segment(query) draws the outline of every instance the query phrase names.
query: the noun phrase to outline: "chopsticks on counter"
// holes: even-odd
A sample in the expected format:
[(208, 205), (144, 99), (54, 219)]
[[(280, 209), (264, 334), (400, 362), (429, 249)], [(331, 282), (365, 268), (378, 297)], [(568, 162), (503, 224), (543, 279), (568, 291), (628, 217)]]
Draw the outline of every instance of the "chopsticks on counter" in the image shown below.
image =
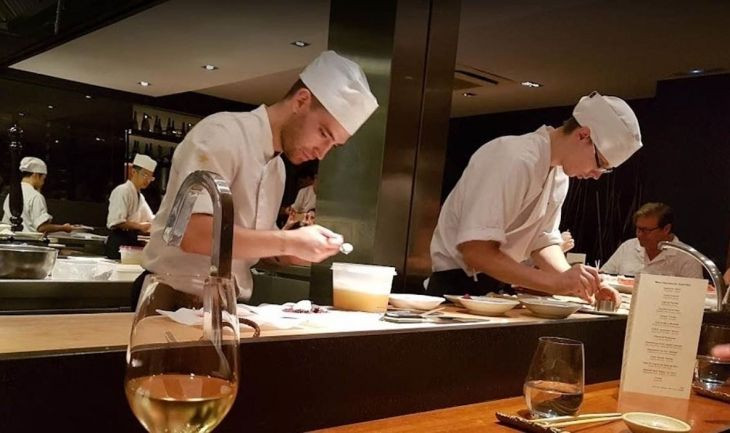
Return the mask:
[(621, 413), (607, 413), (587, 414), (575, 416), (566, 416), (531, 420), (515, 415), (511, 415), (500, 412), (496, 412), (497, 419), (502, 423), (529, 433), (564, 433), (563, 427), (583, 424), (614, 421), (621, 419)]

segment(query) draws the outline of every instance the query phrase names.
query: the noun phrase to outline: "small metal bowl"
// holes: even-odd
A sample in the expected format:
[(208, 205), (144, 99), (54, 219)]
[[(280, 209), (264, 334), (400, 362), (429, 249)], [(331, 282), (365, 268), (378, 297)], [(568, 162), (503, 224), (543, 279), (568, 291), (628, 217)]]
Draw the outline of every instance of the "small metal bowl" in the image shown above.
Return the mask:
[(0, 279), (42, 279), (46, 278), (53, 268), (58, 254), (56, 249), (46, 247), (21, 244), (0, 244)]

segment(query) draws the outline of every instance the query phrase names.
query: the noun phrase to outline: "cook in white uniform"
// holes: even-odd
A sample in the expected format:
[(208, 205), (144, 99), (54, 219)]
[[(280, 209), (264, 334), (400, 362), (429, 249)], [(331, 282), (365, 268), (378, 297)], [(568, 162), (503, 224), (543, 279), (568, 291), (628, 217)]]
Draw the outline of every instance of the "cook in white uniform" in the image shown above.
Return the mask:
[[(487, 143), (475, 152), (460, 179), (443, 204), (431, 244), (432, 273), (427, 290), (429, 294), (480, 294), (498, 289), (501, 282), (550, 293), (574, 294), (587, 299), (599, 288), (600, 278), (596, 270), (582, 265), (569, 266), (560, 247), (562, 241), (559, 230), (561, 207), (567, 194), (569, 177), (597, 179), (604, 173), (624, 162), (642, 146), (638, 121), (632, 110), (622, 99), (593, 93), (580, 99), (573, 111), (573, 116), (557, 129), (546, 126), (526, 135), (501, 137)], [(538, 268), (531, 268), (520, 263), (530, 257)]]
[(343, 238), (325, 228), (315, 225), (287, 231), (278, 230), (275, 224), (283, 193), (285, 173), (280, 155), (282, 151), (293, 164), (300, 164), (308, 160), (321, 159), (334, 147), (344, 144), (377, 108), (377, 101), (370, 91), (365, 75), (357, 64), (331, 51), (325, 51), (306, 67), (295, 84), (283, 99), (270, 106), (263, 105), (251, 112), (238, 113), (224, 112), (208, 116), (196, 125), (177, 148), (173, 161), (166, 195), (152, 224), (151, 240), (144, 250), (144, 268), (154, 273), (192, 273), (205, 275), (209, 272), (212, 224), (212, 204), (205, 192), (199, 196), (180, 248), (167, 246), (162, 239), (162, 233), (176, 195), (183, 180), (194, 170), (208, 170), (219, 174), (229, 182), (234, 201), (234, 257), (232, 271), (241, 291), (238, 297), (247, 299), (253, 286), (249, 268), (261, 258), (287, 256), (309, 262), (318, 262), (337, 253)]
[[(40, 192), (45, 182), (47, 175), (47, 167), (44, 161), (35, 157), (23, 157), (20, 163), (19, 168), (22, 175), (21, 188), (23, 199), (23, 210), (21, 215), (23, 220), (23, 231), (48, 233), (61, 231), (70, 232), (74, 229), (74, 225), (68, 223), (60, 225), (51, 223), (52, 217), (48, 212), (45, 198)], [(9, 224), (11, 215), (9, 204), (9, 194), (5, 199), (3, 205), (3, 217), (2, 222)]]
[(129, 172), (128, 180), (114, 189), (110, 194), (107, 221), (107, 228), (111, 230), (106, 242), (106, 256), (113, 259), (120, 259), (119, 247), (123, 245), (142, 246), (137, 238), (137, 234), (148, 234), (154, 216), (141, 191), (149, 186), (155, 178), (154, 174), (157, 164), (155, 160), (145, 154), (136, 154)]
[(657, 244), (661, 241), (669, 241), (681, 243), (673, 232), (673, 211), (668, 205), (661, 203), (645, 203), (634, 215), (634, 222), (637, 237), (624, 241), (600, 270), (606, 273), (635, 276), (642, 272), (658, 275), (678, 276), (692, 278), (703, 278), (702, 267), (698, 262), (688, 255), (673, 249), (660, 251)]

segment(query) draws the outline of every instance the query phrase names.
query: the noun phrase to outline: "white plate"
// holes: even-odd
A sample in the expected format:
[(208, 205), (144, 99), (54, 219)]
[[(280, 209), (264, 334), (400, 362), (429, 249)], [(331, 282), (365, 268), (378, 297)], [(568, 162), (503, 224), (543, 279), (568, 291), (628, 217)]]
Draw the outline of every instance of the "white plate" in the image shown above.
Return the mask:
[(440, 297), (412, 294), (389, 294), (389, 300), (390, 304), (398, 308), (428, 310), (435, 308), (446, 300), (444, 298)]
[(519, 301), (506, 299), (489, 297), (472, 297), (470, 298), (461, 298), (460, 301), (463, 306), (466, 307), (469, 312), (474, 314), (494, 316), (501, 315), (519, 305)]
[(567, 317), (579, 310), (583, 305), (539, 298), (537, 299), (521, 299), (521, 303), (534, 315), (538, 317), (553, 319), (562, 319)]

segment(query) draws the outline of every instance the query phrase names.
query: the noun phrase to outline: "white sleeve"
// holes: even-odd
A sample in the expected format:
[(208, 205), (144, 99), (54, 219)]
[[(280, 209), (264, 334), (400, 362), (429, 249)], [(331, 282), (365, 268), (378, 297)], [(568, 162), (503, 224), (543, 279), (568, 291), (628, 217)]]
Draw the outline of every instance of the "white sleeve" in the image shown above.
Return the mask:
[[(553, 190), (550, 197), (548, 214), (543, 218), (543, 222), (541, 226), (541, 230), (538, 235), (532, 242), (530, 246), (530, 253), (541, 249), (551, 245), (559, 245), (563, 242), (559, 228), (561, 217), (561, 212), (563, 203), (567, 193), (569, 180), (560, 172), (552, 172), (551, 175), (555, 176)], [(557, 168), (554, 170), (561, 170)]]
[(32, 197), (29, 203), (29, 214), (31, 221), (26, 222), (30, 229), (37, 232), (39, 226), (52, 220), (52, 216), (48, 213), (45, 199), (40, 193)]
[(128, 197), (124, 193), (123, 188), (117, 187), (112, 192), (109, 199), (109, 204), (107, 220), (107, 228), (111, 229), (117, 225), (126, 222), (128, 218), (128, 207), (129, 209)]
[[(210, 171), (218, 174), (231, 184), (237, 172), (237, 163), (239, 157), (236, 153), (236, 136), (223, 121), (207, 118), (197, 124), (188, 134), (184, 142), (185, 154), (175, 158), (171, 170), (175, 172), (181, 182), (191, 173), (198, 170)], [(193, 213), (213, 214), (212, 202), (207, 192), (202, 192), (198, 197), (193, 209)]]
[(472, 160), (467, 167), (460, 182), (464, 182), (460, 204), (456, 245), (475, 240), (488, 241), (496, 241), (502, 244), (506, 242), (506, 229), (513, 219), (519, 214), (521, 203), (529, 188), (532, 172), (526, 162), (516, 158), (501, 158), (497, 155), (483, 154)]
[(297, 196), (296, 196), (295, 200), (291, 206), (291, 208), (298, 212), (302, 212), (306, 211), (305, 206), (304, 199), (305, 197), (306, 187), (298, 190)]
[(628, 241), (626, 241), (620, 245), (614, 253), (608, 260), (600, 269), (601, 272), (612, 274), (621, 274), (621, 264), (623, 260), (624, 251)]
[(154, 214), (145, 199), (143, 194), (139, 193), (140, 204), (139, 202), (140, 209), (139, 213), (142, 223), (148, 222), (152, 222), (154, 218)]

